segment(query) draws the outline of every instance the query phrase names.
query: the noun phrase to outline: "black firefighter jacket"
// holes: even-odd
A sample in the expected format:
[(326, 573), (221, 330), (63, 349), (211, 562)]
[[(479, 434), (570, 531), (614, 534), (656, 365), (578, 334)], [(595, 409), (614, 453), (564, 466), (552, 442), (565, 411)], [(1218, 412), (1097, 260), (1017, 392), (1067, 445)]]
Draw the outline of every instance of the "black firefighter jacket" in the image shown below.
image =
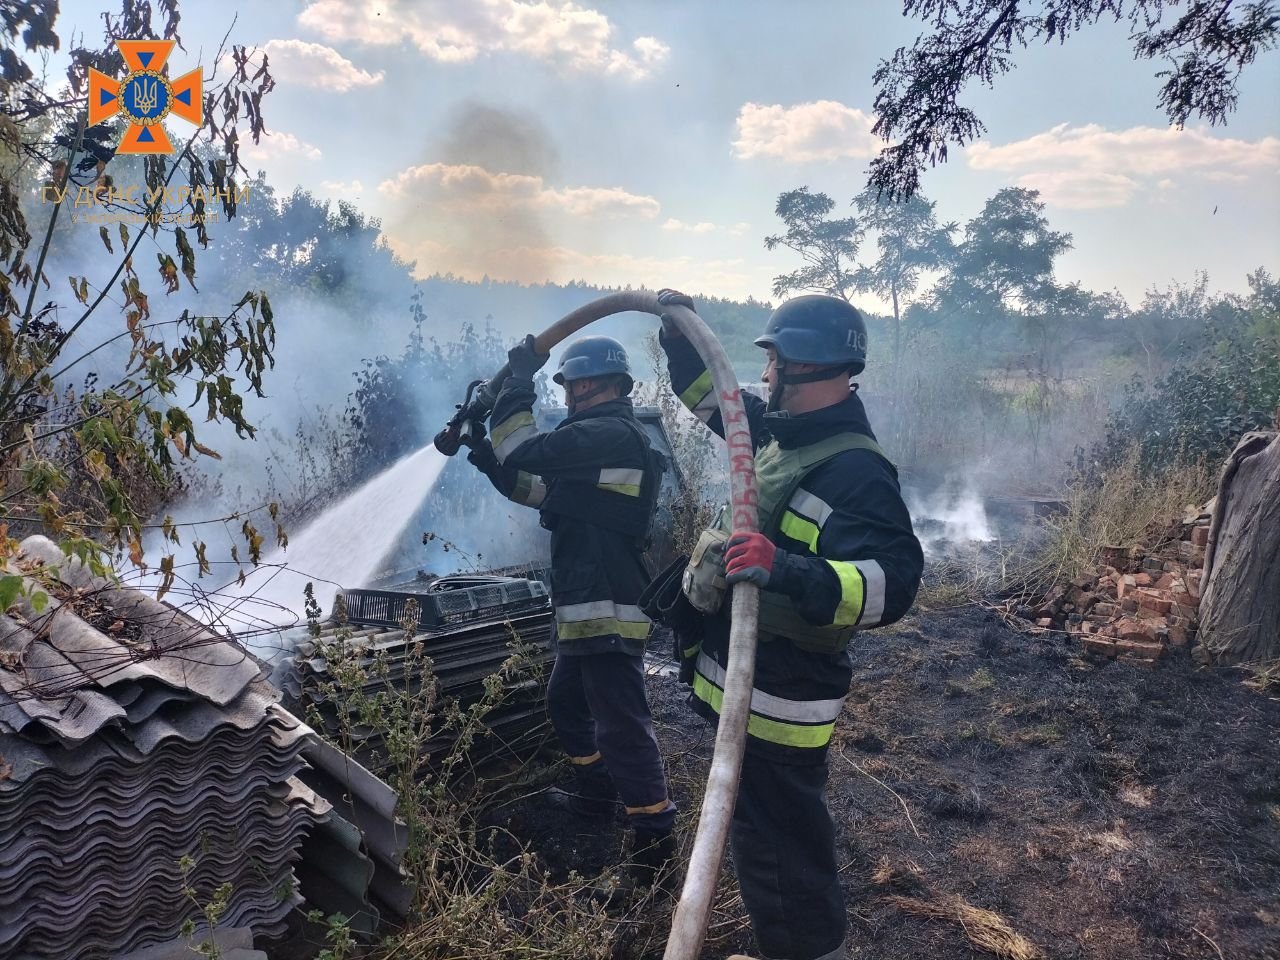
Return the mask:
[[(856, 626), (858, 631), (900, 620), (913, 602), (923, 569), (923, 557), (892, 464), (871, 450), (851, 449), (811, 469), (790, 504), (811, 536), (805, 541), (778, 532), (773, 541), (787, 553), (787, 563), (775, 568), (772, 588), (788, 595), (800, 616), (814, 625)], [(812, 653), (780, 638), (759, 644), (747, 748), (784, 763), (822, 762), (853, 671), (848, 653)], [(803, 415), (767, 414), (765, 401), (744, 392), (743, 397), (756, 453), (772, 440), (787, 448), (807, 446), (838, 433), (855, 432), (874, 438), (860, 399), (853, 390), (844, 402)], [(708, 371), (686, 339), (662, 337), (672, 385), (684, 405), (721, 437), (723, 426)], [(695, 668), (693, 707), (712, 720), (719, 714), (727, 660), (730, 603), (725, 603), (718, 615), (706, 619)]]
[(500, 493), (517, 503), (540, 509), (541, 524), (551, 531), (551, 589), (561, 654), (616, 652), (642, 655), (651, 623), (635, 604), (650, 578), (641, 554), (651, 518), (663, 460), (650, 447), (628, 398), (618, 398), (569, 417), (549, 433), (538, 433), (531, 410), (537, 396), (531, 380), (507, 379), (496, 401), (491, 420), (492, 461), (480, 465)]

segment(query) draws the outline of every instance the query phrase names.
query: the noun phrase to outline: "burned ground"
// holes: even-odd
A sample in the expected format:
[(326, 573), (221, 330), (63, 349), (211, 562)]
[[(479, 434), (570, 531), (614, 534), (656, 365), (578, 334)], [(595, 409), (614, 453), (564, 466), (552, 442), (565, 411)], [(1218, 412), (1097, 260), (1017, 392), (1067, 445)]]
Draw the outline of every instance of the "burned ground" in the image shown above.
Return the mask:
[[(966, 905), (996, 913), (1028, 942), (1011, 946), (1005, 956), (1061, 958), (1280, 958), (1280, 700), (1242, 685), (1240, 674), (1201, 671), (1185, 658), (1152, 668), (1086, 660), (1071, 637), (1019, 635), (986, 610), (971, 606), (919, 615), (861, 639), (854, 651), (856, 674), (831, 754), (830, 804), (838, 825), (838, 848), (849, 909), (851, 956), (872, 958), (967, 958), (984, 955), (971, 946), (972, 917), (947, 918)], [(676, 798), (686, 805), (685, 827), (692, 830), (696, 790), (711, 750), (711, 733), (684, 705), (684, 690), (671, 678), (654, 677), (650, 695)], [(558, 872), (598, 870), (622, 855), (621, 830), (576, 830), (529, 807), (508, 818)], [(750, 945), (730, 883), (708, 958)]]

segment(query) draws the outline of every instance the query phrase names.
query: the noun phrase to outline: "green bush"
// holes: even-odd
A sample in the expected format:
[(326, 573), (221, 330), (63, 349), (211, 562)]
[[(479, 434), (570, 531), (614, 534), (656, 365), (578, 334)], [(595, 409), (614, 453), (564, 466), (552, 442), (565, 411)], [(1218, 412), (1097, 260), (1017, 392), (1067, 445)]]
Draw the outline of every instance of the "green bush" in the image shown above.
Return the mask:
[(1093, 459), (1095, 470), (1106, 471), (1121, 463), (1134, 441), (1140, 446), (1140, 465), (1145, 469), (1163, 469), (1180, 462), (1205, 458), (1214, 463), (1224, 459), (1244, 432), (1275, 426), (1280, 408), (1280, 344), (1239, 330), (1222, 335), (1215, 346), (1197, 356), (1180, 359), (1165, 375), (1148, 384), (1138, 377), (1125, 390), (1124, 400), (1108, 420), (1104, 439), (1096, 446)]

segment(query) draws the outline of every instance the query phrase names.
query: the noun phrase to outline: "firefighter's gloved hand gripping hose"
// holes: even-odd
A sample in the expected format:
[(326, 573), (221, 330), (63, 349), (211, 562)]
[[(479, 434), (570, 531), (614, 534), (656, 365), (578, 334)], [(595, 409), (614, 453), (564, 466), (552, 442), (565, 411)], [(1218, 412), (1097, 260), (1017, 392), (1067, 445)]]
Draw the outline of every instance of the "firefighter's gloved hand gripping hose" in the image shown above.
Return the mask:
[[(754, 671), (757, 636), (759, 589), (748, 581), (733, 587), (729, 657), (714, 753), (689, 866), (663, 960), (695, 960), (701, 952), (737, 794), (743, 755)], [(731, 491), (732, 529), (736, 532), (757, 532), (753, 446), (736, 376), (719, 342), (693, 310), (677, 305), (660, 306), (655, 293), (624, 292), (597, 299), (562, 318), (535, 338), (535, 348), (541, 355), (594, 320), (631, 310), (669, 318), (694, 347), (710, 371), (725, 430)], [(457, 413), (434, 440), (438, 450), (451, 457), (478, 434), (476, 427), (492, 409), (502, 383), (511, 375), (506, 365), (486, 381), (472, 382)]]

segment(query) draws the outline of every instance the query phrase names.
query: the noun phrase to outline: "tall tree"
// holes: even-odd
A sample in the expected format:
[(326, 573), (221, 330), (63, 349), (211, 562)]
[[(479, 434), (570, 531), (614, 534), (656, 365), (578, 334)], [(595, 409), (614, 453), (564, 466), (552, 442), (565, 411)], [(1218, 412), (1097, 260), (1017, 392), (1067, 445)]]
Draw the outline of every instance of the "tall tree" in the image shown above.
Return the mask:
[(854, 280), (857, 254), (864, 232), (856, 218), (830, 218), (836, 202), (824, 193), (813, 193), (805, 186), (779, 195), (774, 213), (784, 222), (786, 233), (765, 238), (766, 249), (771, 251), (780, 246), (798, 253), (806, 265), (793, 272), (774, 277), (773, 294), (780, 298), (794, 292), (815, 291), (847, 299), (857, 286)]
[(1157, 98), (1170, 123), (1181, 128), (1192, 116), (1222, 124), (1238, 103), (1237, 81), (1243, 69), (1280, 40), (1280, 4), (1269, 2), (1236, 3), (1231, 0), (1190, 0), (1181, 11), (1177, 0), (904, 0), (904, 14), (924, 21), (932, 31), (917, 38), (911, 48), (901, 47), (875, 70), (874, 132), (890, 143), (871, 164), (871, 186), (895, 199), (915, 194), (924, 167), (946, 161), (950, 144), (962, 146), (978, 139), (986, 130), (975, 112), (957, 102), (971, 80), (988, 86), (1013, 69), (1016, 52), (1037, 42), (1065, 42), (1078, 31), (1105, 20), (1128, 23), (1135, 57), (1169, 64), (1155, 76), (1164, 80)]
[(901, 356), (901, 318), (903, 301), (915, 293), (924, 272), (943, 268), (948, 264), (956, 249), (951, 235), (959, 229), (953, 221), (940, 226), (936, 222), (935, 203), (918, 194), (907, 201), (895, 202), (869, 189), (854, 199), (863, 229), (877, 231), (878, 258), (874, 263), (860, 268), (854, 278), (856, 288), (874, 293), (892, 303), (894, 331), (893, 355), (896, 366)]
[(975, 329), (980, 345), (987, 329), (995, 320), (1020, 320), (1045, 313), (1056, 300), (1059, 292), (1054, 279), (1055, 260), (1072, 246), (1071, 234), (1050, 230), (1038, 191), (1021, 188), (1004, 188), (987, 201), (979, 215), (965, 225), (963, 240), (957, 248), (950, 273), (939, 286), (937, 299), (944, 312), (964, 314)]

